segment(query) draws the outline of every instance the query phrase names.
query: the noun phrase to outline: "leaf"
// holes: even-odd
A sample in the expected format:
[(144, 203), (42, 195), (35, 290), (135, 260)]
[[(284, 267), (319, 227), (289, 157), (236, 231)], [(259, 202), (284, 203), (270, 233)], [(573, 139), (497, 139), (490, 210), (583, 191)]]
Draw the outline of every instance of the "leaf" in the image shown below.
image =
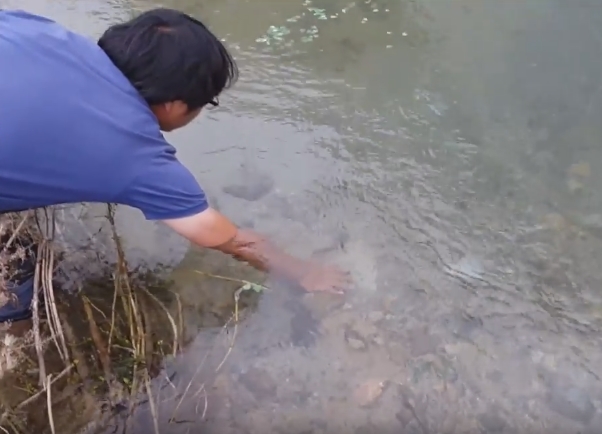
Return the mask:
[(245, 282), (245, 283), (239, 290), (239, 292), (249, 291), (253, 291), (257, 293), (260, 293), (266, 288), (262, 285), (250, 282)]

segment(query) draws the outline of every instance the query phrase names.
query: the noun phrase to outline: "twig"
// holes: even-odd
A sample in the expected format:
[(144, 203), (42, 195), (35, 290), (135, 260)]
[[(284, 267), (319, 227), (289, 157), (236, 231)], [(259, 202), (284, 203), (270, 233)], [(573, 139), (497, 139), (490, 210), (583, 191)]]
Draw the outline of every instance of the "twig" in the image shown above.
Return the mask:
[(234, 297), (235, 301), (234, 324), (234, 329), (232, 339), (228, 349), (223, 359), (216, 369), (217, 373), (225, 363), (233, 349), (236, 340), (238, 327), (239, 315), (239, 303), (240, 295), (243, 291), (243, 286), (235, 292)]
[[(110, 352), (114, 330), (116, 315), (116, 305), (118, 292), (116, 288), (115, 288), (113, 292), (113, 296), (111, 314), (111, 318), (109, 335), (108, 340), (108, 349)], [(114, 282), (116, 277), (114, 274), (113, 276)]]
[[(23, 401), (16, 406), (12, 411), (17, 411), (24, 408), (30, 404), (47, 391), (50, 387), (54, 383), (62, 378), (70, 372), (74, 365), (72, 364), (68, 366), (56, 376), (50, 380), (51, 375), (48, 377), (47, 382), (42, 389), (33, 395)], [(11, 412), (7, 409), (0, 418), (0, 423), (4, 423)]]
[(181, 296), (177, 293), (172, 291), (176, 299), (178, 306), (178, 320), (179, 320), (178, 324), (181, 335), (180, 336), (181, 342), (177, 343), (181, 346), (185, 345), (184, 344), (184, 340), (182, 336), (184, 333), (184, 327), (183, 320), (184, 322), (183, 313), (183, 309), (180, 297)]
[(107, 348), (103, 341), (100, 330), (94, 318), (89, 300), (86, 296), (82, 296), (83, 306), (88, 320), (89, 326), (90, 334), (95, 345), (99, 356), (100, 362), (107, 384), (110, 384), (111, 378), (111, 364)]
[(158, 415), (157, 411), (153, 397), (148, 371), (146, 371), (145, 379), (145, 383), (147, 394), (149, 398), (149, 404), (151, 412), (155, 434), (160, 434), (158, 420)]
[(171, 325), (174, 337), (173, 352), (174, 357), (177, 353), (178, 348), (179, 336), (177, 326), (172, 316), (167, 309), (159, 299), (146, 288), (142, 288), (143, 291), (156, 302), (159, 307), (164, 311)]
[(262, 287), (263, 289), (267, 289), (268, 288), (263, 285), (255, 284), (252, 282), (246, 280), (224, 276), (197, 270), (194, 270), (194, 272), (200, 275), (203, 275), (208, 277), (217, 279), (222, 280), (234, 282), (244, 285), (250, 284), (251, 285), (256, 285)]
[(208, 406), (208, 400), (207, 393), (205, 390), (204, 395), (204, 408), (201, 418), (202, 421), (205, 417), (207, 412)]
[(69, 355), (65, 338), (57, 308), (56, 301), (54, 296), (53, 277), (54, 254), (49, 244), (49, 241), (46, 240), (41, 243), (42, 259), (40, 263), (42, 267), (42, 277), (41, 282), (44, 292), (46, 300), (46, 307), (52, 335), (59, 354), (64, 363), (68, 363)]
[(52, 374), (49, 374), (46, 381), (47, 408), (48, 418), (52, 434), (56, 434), (56, 432), (54, 422), (52, 409), (51, 386), (51, 380)]
[[(32, 309), (34, 332), (34, 344), (38, 360), (39, 378), (39, 385), (43, 388), (46, 377), (46, 371), (41, 338), (40, 333), (39, 303), (40, 279), (40, 267), (36, 266), (34, 277), (34, 291), (32, 303)], [(38, 257), (38, 265), (42, 259)]]
[(9, 248), (16, 238), (20, 232), (23, 226), (27, 220), (31, 213), (27, 212), (26, 212), (22, 218), (16, 229), (14, 230), (6, 244), (3, 246), (3, 250), (5, 250)]
[[(234, 323), (234, 328), (232, 340), (226, 353), (222, 360), (214, 372), (215, 375), (220, 371), (231, 353), (233, 349), (236, 338), (239, 318), (239, 301), (240, 295), (243, 291), (245, 287), (241, 287), (234, 294), (235, 307), (233, 317), (223, 326), (222, 330), (226, 330), (233, 319)], [(187, 395), (191, 387), (194, 380), (200, 371), (204, 363), (208, 356), (209, 351), (203, 358), (191, 380), (189, 382), (181, 396), (178, 403), (173, 411), (169, 421), (174, 423), (176, 413)], [(203, 383), (197, 392), (197, 393), (205, 389), (205, 383)], [(221, 276), (217, 278), (223, 277), (224, 280), (229, 280), (238, 281), (237, 279), (233, 279)], [(239, 283), (247, 284), (247, 281), (239, 281)], [(200, 274), (205, 274), (209, 275), (209, 273), (197, 272)]]

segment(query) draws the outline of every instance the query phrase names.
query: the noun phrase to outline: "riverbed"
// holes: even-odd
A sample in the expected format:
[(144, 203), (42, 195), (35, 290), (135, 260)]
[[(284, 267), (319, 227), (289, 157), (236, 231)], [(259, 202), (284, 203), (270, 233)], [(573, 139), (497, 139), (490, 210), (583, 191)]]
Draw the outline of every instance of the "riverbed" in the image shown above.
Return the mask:
[[(205, 21), (231, 48), (241, 68), (241, 81), (220, 100), (220, 105), (183, 130), (167, 136), (210, 196), (212, 204), (240, 225), (265, 233), (291, 253), (335, 263), (350, 271), (355, 283), (344, 297), (303, 294), (271, 278), (234, 329), (232, 288), (197, 271), (246, 279), (260, 279), (254, 272), (218, 255), (194, 249), (163, 227), (144, 222), (138, 212), (122, 209), (118, 218), (131, 262), (167, 271), (184, 309), (188, 345), (180, 356), (166, 361), (165, 372), (156, 379), (160, 433), (369, 433), (373, 432), (436, 433), (596, 433), (602, 431), (602, 273), (602, 195), (600, 191), (602, 156), (602, 3), (595, 1), (396, 0), (247, 0), (165, 1), (162, 6), (181, 8)], [(3, 0), (0, 5), (21, 7), (50, 16), (74, 29), (96, 38), (107, 25), (159, 4), (144, 0), (97, 1)], [(142, 405), (133, 417), (134, 432), (150, 432), (154, 428), (148, 405)], [(124, 427), (118, 414), (107, 433)]]

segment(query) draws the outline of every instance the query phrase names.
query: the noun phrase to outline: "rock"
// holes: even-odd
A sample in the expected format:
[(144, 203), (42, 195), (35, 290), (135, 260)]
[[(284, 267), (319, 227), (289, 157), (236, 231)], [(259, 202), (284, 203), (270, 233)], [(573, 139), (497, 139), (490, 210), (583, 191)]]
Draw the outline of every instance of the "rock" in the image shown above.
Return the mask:
[(256, 400), (261, 400), (267, 398), (274, 398), (277, 391), (277, 384), (265, 370), (253, 367), (240, 375), (239, 380), (245, 387), (250, 392), (252, 393)]
[(350, 347), (357, 350), (364, 349), (368, 346), (369, 343), (378, 343), (382, 344), (382, 340), (378, 334), (378, 329), (372, 324), (366, 321), (361, 320), (357, 320), (345, 329), (344, 335), (346, 340)]
[(491, 381), (498, 384), (502, 382), (504, 378), (502, 371), (498, 370), (494, 370), (486, 374), (486, 378)]
[(597, 412), (590, 422), (589, 424), (583, 433), (584, 434), (598, 434), (602, 432), (602, 414), (601, 412)]
[(549, 408), (555, 412), (569, 419), (586, 424), (590, 422), (596, 411), (595, 407), (585, 392), (575, 387), (562, 387), (559, 385), (550, 389), (548, 393), (546, 402)]
[(497, 411), (491, 411), (493, 412), (488, 412), (478, 415), (477, 419), (479, 423), (483, 428), (484, 432), (493, 434), (498, 433), (503, 433), (507, 425), (505, 419), (501, 417)]
[(570, 166), (568, 170), (568, 175), (575, 177), (587, 178), (591, 176), (591, 168), (589, 162), (579, 162), (581, 163), (576, 163)]
[(583, 191), (585, 187), (584, 187), (583, 183), (573, 178), (569, 178), (567, 181), (567, 188), (570, 193), (574, 194), (579, 193)]
[(361, 407), (367, 407), (371, 406), (376, 403), (378, 399), (382, 395), (385, 385), (386, 384), (382, 381), (371, 379), (373, 380), (369, 380), (357, 387), (353, 394), (354, 399), (357, 404)]
[(344, 248), (346, 244), (349, 240), (350, 236), (348, 232), (344, 230), (340, 230), (333, 233), (326, 233), (321, 236), (321, 245), (314, 249), (312, 253), (312, 257), (322, 257), (326, 254), (339, 251)]
[(303, 304), (295, 303), (294, 313), (290, 321), (291, 331), (290, 335), (291, 343), (295, 346), (308, 348), (315, 344), (316, 338), (320, 335), (319, 324), (308, 309)]
[(388, 355), (389, 353), (389, 359), (396, 364), (403, 365), (407, 362), (408, 358), (408, 351), (406, 346), (402, 343), (398, 342), (395, 340), (390, 340), (387, 345)]
[(231, 393), (232, 389), (232, 383), (229, 375), (225, 373), (222, 373), (216, 377), (213, 383), (213, 388), (215, 392), (220, 394), (227, 395)]
[(562, 214), (556, 213), (550, 213), (545, 215), (542, 219), (542, 225), (547, 229), (557, 231), (561, 231), (566, 230), (569, 226), (568, 220), (561, 215)]
[(368, 320), (373, 323), (377, 323), (383, 320), (385, 317), (384, 313), (383, 313), (379, 311), (375, 311), (368, 314)]
[(265, 433), (270, 432), (273, 425), (273, 418), (269, 411), (263, 407), (258, 409), (254, 409), (245, 414), (244, 422), (245, 421), (244, 425), (247, 432), (254, 434), (261, 434)]
[(363, 350), (366, 348), (366, 344), (361, 340), (353, 338), (347, 338), (346, 340), (349, 347), (355, 350)]
[(575, 223), (598, 236), (602, 236), (602, 214), (591, 214), (589, 215), (576, 215), (572, 217)]
[(385, 340), (380, 336), (375, 336), (373, 339), (373, 341), (376, 345), (381, 346), (385, 344)]
[(367, 341), (371, 340), (378, 335), (378, 328), (371, 323), (366, 321), (361, 320), (357, 320), (351, 325), (351, 330), (363, 339)]
[(321, 335), (320, 325), (312, 313), (304, 303), (300, 302), (298, 298), (294, 297), (289, 297), (283, 301), (283, 306), (287, 308), (292, 314), (290, 321), (290, 340), (293, 346), (298, 346), (307, 348), (315, 344), (316, 338)]
[(272, 215), (276, 214), (290, 220), (298, 220), (300, 216), (295, 207), (293, 203), (289, 198), (278, 191), (276, 191), (271, 195), (265, 201), (267, 209)]
[(231, 184), (222, 189), (223, 192), (237, 198), (249, 201), (257, 201), (267, 195), (274, 188), (274, 180), (268, 175), (253, 171), (243, 168), (242, 180), (240, 182)]
[(316, 319), (322, 319), (334, 310), (343, 306), (345, 299), (339, 295), (327, 293), (308, 293), (303, 296), (303, 303)]
[(439, 344), (439, 339), (429, 333), (428, 327), (421, 327), (409, 331), (409, 348), (413, 357), (420, 357), (424, 355), (436, 352)]

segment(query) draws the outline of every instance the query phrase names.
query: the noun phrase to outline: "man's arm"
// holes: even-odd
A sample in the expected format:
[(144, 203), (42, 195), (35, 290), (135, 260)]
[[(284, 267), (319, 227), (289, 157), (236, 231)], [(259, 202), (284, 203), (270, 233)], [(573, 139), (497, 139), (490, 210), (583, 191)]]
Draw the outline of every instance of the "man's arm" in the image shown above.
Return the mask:
[(198, 246), (214, 249), (230, 255), (237, 259), (248, 263), (261, 270), (275, 273), (281, 276), (299, 283), (308, 290), (321, 290), (341, 292), (346, 283), (346, 276), (334, 269), (324, 268), (293, 257), (278, 248), (262, 236), (252, 231), (238, 229), (228, 218), (211, 208), (193, 216), (178, 219), (164, 220), (167, 225)]
[(294, 281), (308, 291), (327, 291), (340, 293), (347, 284), (347, 275), (336, 268), (302, 260), (288, 255), (257, 233), (239, 229), (227, 218), (209, 206), (205, 194), (190, 172), (178, 162), (173, 153), (166, 153), (143, 165), (137, 177), (122, 193), (115, 202), (139, 208), (149, 220), (160, 220), (196, 245), (221, 251), (260, 269)]
[(230, 255), (239, 260), (246, 262), (262, 271), (280, 273), (285, 277), (299, 281), (308, 270), (305, 262), (286, 254), (256, 232), (238, 229), (230, 220), (214, 209), (210, 208), (206, 210), (193, 216), (179, 219), (165, 220), (164, 222), (178, 233), (197, 245), (202, 247), (214, 249)]

